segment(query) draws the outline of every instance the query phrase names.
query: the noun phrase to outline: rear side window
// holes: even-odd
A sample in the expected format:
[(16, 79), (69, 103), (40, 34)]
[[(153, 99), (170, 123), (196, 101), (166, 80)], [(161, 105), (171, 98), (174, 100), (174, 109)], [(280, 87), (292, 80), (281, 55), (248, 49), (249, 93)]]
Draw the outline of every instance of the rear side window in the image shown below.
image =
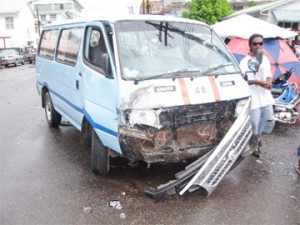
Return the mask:
[(54, 58), (55, 47), (57, 42), (59, 31), (57, 30), (47, 30), (49, 31), (44, 31), (41, 38), (41, 42), (39, 51), (38, 55), (48, 59), (53, 60)]
[(64, 29), (61, 34), (58, 46), (57, 56), (56, 59), (57, 61), (71, 66), (75, 66), (77, 59), (80, 46), (81, 40), (83, 36), (83, 28), (73, 28), (69, 29)]

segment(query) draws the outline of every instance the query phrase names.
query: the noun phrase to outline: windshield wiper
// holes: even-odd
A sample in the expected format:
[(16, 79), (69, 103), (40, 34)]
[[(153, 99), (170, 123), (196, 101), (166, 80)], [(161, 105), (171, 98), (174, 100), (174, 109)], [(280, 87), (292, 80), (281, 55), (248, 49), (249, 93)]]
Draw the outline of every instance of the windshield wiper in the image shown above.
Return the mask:
[(175, 78), (180, 76), (187, 75), (191, 75), (192, 78), (194, 74), (200, 73), (200, 70), (198, 69), (177, 69), (179, 70), (169, 71), (168, 72), (161, 74), (153, 75), (145, 77), (137, 77), (139, 78), (134, 80), (134, 81), (137, 85), (138, 81), (144, 80), (148, 80), (160, 78), (165, 78), (169, 77), (175, 80)]
[(202, 75), (200, 76), (205, 76), (213, 72), (214, 71), (224, 67), (231, 66), (233, 65), (233, 63), (229, 63), (227, 62), (225, 63), (219, 64), (211, 66), (206, 70), (200, 74)]
[(193, 74), (198, 73), (201, 71), (198, 69), (177, 69), (179, 70), (168, 71), (168, 72), (163, 74), (155, 75), (154, 78), (163, 77), (172, 77), (174, 78), (178, 76), (187, 75), (195, 75)]

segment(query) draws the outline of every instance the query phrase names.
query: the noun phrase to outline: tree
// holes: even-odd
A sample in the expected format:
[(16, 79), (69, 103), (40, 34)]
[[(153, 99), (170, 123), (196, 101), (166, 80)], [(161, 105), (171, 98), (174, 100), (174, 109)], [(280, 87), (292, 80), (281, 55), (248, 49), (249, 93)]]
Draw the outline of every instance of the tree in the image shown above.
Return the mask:
[(233, 11), (232, 6), (226, 1), (228, 0), (192, 0), (189, 6), (189, 11), (185, 12), (183, 12), (183, 17), (198, 20), (204, 22), (210, 25), (214, 24), (215, 23), (220, 19), (233, 13)]

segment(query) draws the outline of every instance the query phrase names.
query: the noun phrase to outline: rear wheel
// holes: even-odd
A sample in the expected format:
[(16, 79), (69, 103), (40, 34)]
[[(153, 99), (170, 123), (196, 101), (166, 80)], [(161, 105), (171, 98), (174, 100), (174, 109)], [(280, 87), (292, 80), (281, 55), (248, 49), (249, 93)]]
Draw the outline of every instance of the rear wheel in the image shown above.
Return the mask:
[(92, 136), (91, 155), (91, 164), (92, 170), (95, 174), (100, 175), (104, 175), (108, 174), (110, 168), (110, 164), (109, 153), (108, 148), (103, 145), (100, 139), (96, 133), (94, 129), (92, 132)]
[(61, 115), (54, 109), (51, 98), (49, 92), (46, 92), (44, 97), (45, 107), (45, 111), (46, 119), (50, 127), (58, 127), (60, 125), (61, 121)]

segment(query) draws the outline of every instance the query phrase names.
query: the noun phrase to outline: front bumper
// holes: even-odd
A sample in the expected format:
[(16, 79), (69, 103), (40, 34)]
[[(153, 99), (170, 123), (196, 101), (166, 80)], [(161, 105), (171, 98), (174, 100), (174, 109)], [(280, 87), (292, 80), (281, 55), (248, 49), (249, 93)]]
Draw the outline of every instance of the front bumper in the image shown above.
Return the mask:
[(5, 60), (7, 59), (3, 60), (3, 65), (7, 65), (16, 64), (16, 60), (15, 59), (7, 60)]
[[(180, 172), (175, 175), (176, 179), (161, 185), (156, 188), (148, 187), (145, 191), (146, 194), (152, 196), (157, 200), (161, 200), (166, 196), (178, 192), (181, 196), (187, 191), (191, 192), (202, 187), (207, 191), (209, 196), (217, 186), (221, 180), (230, 170), (241, 155), (250, 139), (253, 133), (252, 127), (248, 113), (241, 113), (217, 147), (200, 158), (185, 168), (185, 170)], [(250, 104), (250, 100), (249, 98), (248, 104)]]

